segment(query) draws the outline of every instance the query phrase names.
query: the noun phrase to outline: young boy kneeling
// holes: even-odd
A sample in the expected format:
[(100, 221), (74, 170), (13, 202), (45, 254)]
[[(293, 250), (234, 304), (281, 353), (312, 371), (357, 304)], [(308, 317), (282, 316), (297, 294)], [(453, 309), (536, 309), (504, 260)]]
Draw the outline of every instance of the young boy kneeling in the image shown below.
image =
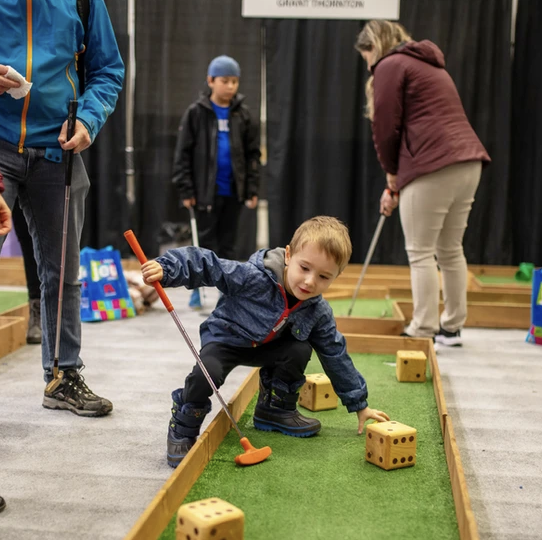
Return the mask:
[[(281, 432), (286, 435), (301, 437), (312, 436), (320, 431), (321, 425), (317, 419), (304, 417), (297, 410), (298, 391), (305, 381), (304, 373), (314, 348), (337, 394), (349, 412), (357, 412), (360, 434), (368, 418), (383, 421), (389, 420), (388, 414), (368, 407), (366, 382), (354, 366), (347, 352), (345, 339), (337, 330), (331, 307), (321, 296), (347, 265), (352, 251), (348, 230), (339, 220), (325, 215), (306, 220), (296, 231), (289, 245), (284, 248), (258, 250), (246, 263), (220, 259), (211, 251), (202, 248), (188, 247), (170, 250), (156, 260), (145, 263), (141, 268), (145, 283), (160, 281), (163, 286), (184, 286), (190, 289), (206, 286), (215, 286), (223, 293), (215, 309), (200, 328), (201, 348), (200, 357), (217, 387), (221, 386), (230, 372), (239, 365), (260, 367), (260, 391), (254, 415), (254, 426), (260, 430)], [(167, 457), (169, 465), (176, 467), (195, 443), (205, 416), (210, 412), (212, 390), (197, 363), (183, 386), (172, 393), (173, 405), (168, 434)]]

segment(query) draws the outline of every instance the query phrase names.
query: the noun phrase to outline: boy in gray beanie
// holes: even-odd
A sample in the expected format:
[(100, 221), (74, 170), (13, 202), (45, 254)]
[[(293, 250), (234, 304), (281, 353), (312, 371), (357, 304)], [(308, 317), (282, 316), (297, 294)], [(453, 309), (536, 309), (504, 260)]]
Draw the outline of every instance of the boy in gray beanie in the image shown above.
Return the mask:
[[(214, 251), (220, 258), (236, 259), (235, 249), (239, 217), (243, 203), (250, 209), (256, 208), (258, 202), (260, 158), (258, 125), (252, 119), (248, 108), (243, 102), (245, 97), (237, 92), (241, 72), (239, 64), (231, 57), (223, 55), (215, 58), (210, 62), (207, 72), (208, 91), (201, 94), (198, 100), (189, 106), (182, 117), (178, 133), (173, 166), (173, 182), (177, 186), (183, 206), (187, 208), (194, 207), (197, 221), (200, 246)], [(202, 308), (198, 290), (194, 290), (188, 305), (195, 309)]]

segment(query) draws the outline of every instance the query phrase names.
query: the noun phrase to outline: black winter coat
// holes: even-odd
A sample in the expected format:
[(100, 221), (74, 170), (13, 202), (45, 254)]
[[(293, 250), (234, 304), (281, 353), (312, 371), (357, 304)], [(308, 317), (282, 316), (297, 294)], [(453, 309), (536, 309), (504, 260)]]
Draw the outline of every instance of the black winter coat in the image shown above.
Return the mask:
[[(173, 164), (173, 182), (179, 190), (181, 201), (195, 196), (197, 209), (212, 210), (216, 189), (218, 120), (209, 99), (210, 94), (202, 93), (197, 101), (190, 105), (182, 117), (178, 132)], [(237, 93), (230, 105), (229, 134), (233, 176), (236, 194), (241, 203), (259, 194), (260, 153), (258, 127), (252, 120), (248, 107), (243, 104), (244, 96)]]

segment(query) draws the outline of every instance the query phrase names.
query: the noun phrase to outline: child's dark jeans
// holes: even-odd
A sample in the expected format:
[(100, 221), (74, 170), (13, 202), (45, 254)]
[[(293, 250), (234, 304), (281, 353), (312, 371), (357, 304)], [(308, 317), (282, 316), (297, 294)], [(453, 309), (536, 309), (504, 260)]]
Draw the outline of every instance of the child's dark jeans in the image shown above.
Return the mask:
[[(304, 372), (312, 353), (312, 348), (308, 342), (295, 339), (286, 328), (284, 335), (271, 342), (257, 347), (243, 348), (231, 346), (223, 343), (209, 343), (201, 349), (200, 356), (214, 383), (219, 387), (223, 384), (228, 374), (236, 367), (241, 365), (267, 368), (266, 372), (272, 379), (276, 379), (289, 386), (298, 388), (305, 382)], [(213, 392), (199, 366), (196, 365), (186, 379), (183, 394), (183, 401), (187, 403), (200, 404), (206, 402)]]

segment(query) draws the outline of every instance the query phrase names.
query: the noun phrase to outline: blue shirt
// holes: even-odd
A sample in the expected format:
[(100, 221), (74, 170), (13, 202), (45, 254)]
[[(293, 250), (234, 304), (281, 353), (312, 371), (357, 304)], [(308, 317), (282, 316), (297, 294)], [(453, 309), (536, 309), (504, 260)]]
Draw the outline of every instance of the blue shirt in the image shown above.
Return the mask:
[(217, 105), (211, 101), (212, 106), (218, 119), (217, 150), (217, 173), (216, 177), (217, 191), (217, 195), (224, 196), (232, 196), (232, 179), (233, 175), (232, 170), (229, 134), (229, 107), (222, 107)]

